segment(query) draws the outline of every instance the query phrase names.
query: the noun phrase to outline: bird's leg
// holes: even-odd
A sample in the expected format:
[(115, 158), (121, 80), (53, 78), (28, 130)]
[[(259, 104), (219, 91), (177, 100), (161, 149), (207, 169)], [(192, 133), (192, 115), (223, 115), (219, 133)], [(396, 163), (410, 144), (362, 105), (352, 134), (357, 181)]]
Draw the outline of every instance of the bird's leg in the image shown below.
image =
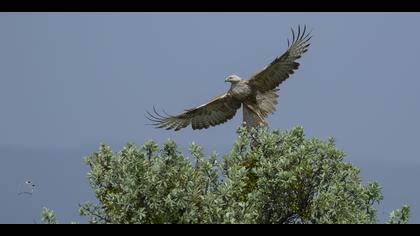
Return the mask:
[(261, 115), (258, 109), (255, 108), (251, 105), (247, 103), (243, 103), (247, 106), (247, 108), (256, 114), (260, 120), (263, 125), (267, 124), (266, 123), (265, 120)]
[[(256, 124), (253, 122), (250, 124), (245, 124), (249, 132), (252, 128), (254, 128), (257, 130), (262, 126), (268, 125), (267, 124), (265, 120), (259, 111), (258, 107), (253, 106), (253, 104), (245, 103), (244, 102), (244, 106), (251, 112), (255, 114), (258, 118), (259, 119), (258, 124)], [(259, 132), (253, 133), (255, 132), (250, 132), (251, 136), (250, 145), (251, 150), (255, 149), (259, 144), (257, 140), (257, 137), (253, 137)]]

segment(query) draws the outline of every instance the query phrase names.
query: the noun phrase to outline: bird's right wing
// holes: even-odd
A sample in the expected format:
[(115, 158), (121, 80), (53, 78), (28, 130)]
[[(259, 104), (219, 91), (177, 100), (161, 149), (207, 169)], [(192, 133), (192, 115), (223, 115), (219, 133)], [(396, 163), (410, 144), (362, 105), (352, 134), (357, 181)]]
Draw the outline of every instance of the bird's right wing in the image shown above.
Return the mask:
[(188, 126), (190, 124), (192, 125), (192, 129), (205, 129), (211, 126), (215, 126), (223, 123), (233, 118), (237, 111), (241, 106), (241, 102), (233, 98), (228, 92), (223, 95), (216, 97), (209, 102), (194, 108), (186, 110), (187, 111), (177, 116), (167, 115), (168, 114), (163, 115), (159, 114), (154, 108), (154, 115), (147, 111), (148, 115), (147, 118), (158, 128), (164, 128), (168, 130), (173, 129), (177, 131)]

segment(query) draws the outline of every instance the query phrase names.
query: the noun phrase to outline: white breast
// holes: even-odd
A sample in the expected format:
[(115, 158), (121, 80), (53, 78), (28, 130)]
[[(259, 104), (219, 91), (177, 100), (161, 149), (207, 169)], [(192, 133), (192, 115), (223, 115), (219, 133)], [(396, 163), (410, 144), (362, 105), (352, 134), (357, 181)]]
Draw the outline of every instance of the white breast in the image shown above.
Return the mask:
[(242, 100), (249, 96), (252, 92), (249, 86), (245, 83), (238, 82), (240, 83), (232, 84), (230, 91), (234, 97), (238, 99), (238, 100)]

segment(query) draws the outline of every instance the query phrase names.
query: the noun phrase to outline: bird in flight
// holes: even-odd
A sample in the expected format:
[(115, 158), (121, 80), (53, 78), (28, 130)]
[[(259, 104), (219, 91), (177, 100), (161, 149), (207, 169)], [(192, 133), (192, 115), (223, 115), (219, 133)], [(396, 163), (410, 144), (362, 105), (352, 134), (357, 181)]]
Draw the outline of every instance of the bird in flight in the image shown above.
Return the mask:
[(20, 191), (19, 190), (18, 195), (26, 194), (31, 195), (32, 195), (34, 191), (36, 186), (31, 180), (28, 180), (24, 182), (26, 190)]
[(288, 50), (280, 56), (276, 58), (268, 65), (247, 80), (242, 80), (238, 75), (231, 75), (225, 78), (225, 82), (229, 82), (231, 86), (227, 92), (214, 98), (208, 102), (199, 106), (185, 110), (185, 112), (176, 116), (168, 115), (165, 111), (163, 115), (158, 113), (153, 106), (154, 113), (147, 112), (146, 118), (153, 122), (152, 124), (158, 128), (172, 129), (176, 131), (191, 125), (193, 130), (207, 129), (211, 126), (215, 126), (224, 123), (233, 118), (239, 108), (243, 107), (243, 121), (248, 128), (268, 125), (266, 119), (269, 114), (273, 113), (276, 109), (278, 94), (278, 86), (297, 70), (300, 64), (296, 61), (307, 51), (310, 44), (311, 34), (306, 32), (306, 25), (302, 29), (298, 25), (297, 34), (292, 27), (292, 38), (291, 43), (288, 39)]

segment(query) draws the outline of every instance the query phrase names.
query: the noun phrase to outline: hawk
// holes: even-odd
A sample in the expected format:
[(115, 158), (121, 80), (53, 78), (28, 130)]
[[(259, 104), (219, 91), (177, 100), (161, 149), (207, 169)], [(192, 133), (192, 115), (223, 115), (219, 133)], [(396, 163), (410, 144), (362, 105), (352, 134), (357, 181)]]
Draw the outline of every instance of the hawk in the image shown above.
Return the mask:
[(225, 78), (225, 82), (229, 82), (231, 85), (229, 90), (225, 93), (216, 97), (204, 104), (187, 110), (183, 113), (175, 116), (166, 114), (160, 114), (153, 108), (154, 114), (147, 111), (147, 118), (158, 128), (172, 129), (176, 131), (191, 125), (193, 130), (207, 129), (211, 126), (215, 126), (226, 122), (234, 117), (238, 109), (243, 108), (243, 121), (248, 128), (268, 125), (266, 119), (269, 114), (273, 113), (276, 109), (278, 94), (278, 86), (297, 70), (300, 64), (296, 61), (307, 51), (310, 44), (309, 41), (312, 36), (306, 32), (306, 26), (301, 29), (299, 25), (296, 34), (292, 27), (292, 41), (287, 40), (288, 44), (288, 50), (280, 56), (276, 58), (268, 65), (247, 80), (242, 80), (238, 75), (231, 75)]

